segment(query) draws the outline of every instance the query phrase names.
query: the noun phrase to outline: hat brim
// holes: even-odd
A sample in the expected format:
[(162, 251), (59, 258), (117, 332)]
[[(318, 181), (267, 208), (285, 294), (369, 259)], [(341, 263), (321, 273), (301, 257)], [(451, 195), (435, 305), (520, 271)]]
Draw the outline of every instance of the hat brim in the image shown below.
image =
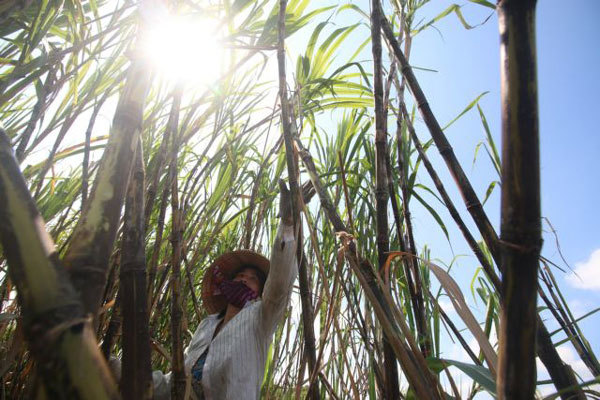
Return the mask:
[(201, 290), (202, 298), (204, 307), (209, 314), (219, 313), (227, 307), (227, 301), (223, 295), (213, 295), (216, 287), (214, 280), (213, 270), (217, 265), (220, 271), (228, 279), (232, 279), (234, 273), (238, 271), (241, 267), (246, 265), (255, 267), (262, 271), (267, 277), (269, 272), (270, 263), (267, 258), (260, 254), (250, 250), (236, 250), (222, 255), (217, 258), (204, 273)]

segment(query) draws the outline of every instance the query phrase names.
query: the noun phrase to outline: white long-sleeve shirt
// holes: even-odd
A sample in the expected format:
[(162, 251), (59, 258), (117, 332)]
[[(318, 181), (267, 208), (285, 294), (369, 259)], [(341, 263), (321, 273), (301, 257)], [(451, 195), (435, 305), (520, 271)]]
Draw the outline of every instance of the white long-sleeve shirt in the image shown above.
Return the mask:
[[(207, 357), (203, 368), (202, 385), (206, 400), (258, 399), (268, 350), (277, 324), (281, 319), (289, 299), (293, 283), (297, 275), (296, 250), (293, 227), (280, 224), (271, 252), (270, 269), (261, 298), (249, 303), (222, 328), (217, 336), (211, 341), (220, 319), (217, 314), (210, 315), (200, 323), (184, 353), (185, 370), (188, 375), (197, 359), (209, 347)], [(171, 373), (164, 374), (160, 371), (153, 371), (154, 400), (170, 400)]]

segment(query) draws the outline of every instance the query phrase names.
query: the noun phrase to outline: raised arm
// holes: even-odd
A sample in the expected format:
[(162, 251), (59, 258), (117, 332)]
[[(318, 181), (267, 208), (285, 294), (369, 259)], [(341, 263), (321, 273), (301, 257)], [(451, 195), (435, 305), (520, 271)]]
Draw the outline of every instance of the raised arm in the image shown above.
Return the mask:
[(298, 273), (298, 269), (296, 259), (296, 241), (294, 229), (290, 198), (290, 194), (285, 184), (280, 180), (280, 211), (281, 221), (271, 251), (270, 270), (264, 288), (262, 296), (262, 324), (265, 331), (271, 333), (281, 318), (289, 299), (293, 283)]

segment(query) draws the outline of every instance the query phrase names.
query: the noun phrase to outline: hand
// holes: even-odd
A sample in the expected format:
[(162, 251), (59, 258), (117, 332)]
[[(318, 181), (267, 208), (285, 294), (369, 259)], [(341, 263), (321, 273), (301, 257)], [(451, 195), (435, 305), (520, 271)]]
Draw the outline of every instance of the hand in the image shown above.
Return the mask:
[(280, 197), (279, 216), (281, 217), (282, 223), (289, 226), (293, 226), (294, 222), (290, 191), (289, 191), (285, 182), (281, 179), (279, 180), (280, 192)]

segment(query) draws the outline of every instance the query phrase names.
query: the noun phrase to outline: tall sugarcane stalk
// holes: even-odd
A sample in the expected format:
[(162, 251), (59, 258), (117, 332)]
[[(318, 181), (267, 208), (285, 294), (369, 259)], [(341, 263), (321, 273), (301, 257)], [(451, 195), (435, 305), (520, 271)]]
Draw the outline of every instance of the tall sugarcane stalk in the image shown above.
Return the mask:
[(129, 69), (127, 79), (116, 109), (109, 141), (103, 155), (90, 197), (84, 206), (83, 212), (73, 233), (70, 245), (65, 254), (64, 261), (74, 286), (80, 295), (85, 312), (95, 315), (100, 306), (106, 280), (108, 261), (114, 245), (131, 169), (135, 158), (134, 153), (141, 133), (144, 101), (150, 85), (150, 71), (141, 59), (135, 58)]
[[(382, 66), (381, 28), (380, 23), (379, 8), (375, 3), (379, 0), (371, 0), (371, 38), (373, 61), (373, 89), (375, 110), (375, 182), (376, 217), (378, 264), (379, 271), (383, 271), (389, 249), (388, 209), (387, 205), (389, 198), (386, 163), (387, 149), (387, 141), (386, 120), (384, 108)], [(399, 391), (398, 372), (396, 358), (385, 333), (383, 338), (385, 382), (384, 395), (386, 399), (399, 399)], [(388, 281), (389, 276), (383, 278)]]
[(183, 307), (181, 277), (181, 259), (183, 226), (184, 220), (179, 201), (177, 167), (179, 145), (178, 124), (183, 87), (179, 84), (174, 91), (173, 102), (167, 128), (170, 132), (171, 142), (171, 155), (169, 169), (169, 182), (171, 186), (171, 206), (172, 216), (171, 243), (172, 247), (170, 287), (171, 291), (171, 321), (172, 359), (171, 364), (173, 375), (171, 390), (171, 397), (175, 400), (184, 400), (186, 393), (186, 374), (184, 368), (183, 345)]
[(535, 14), (536, 0), (502, 0), (497, 3), (500, 34), (500, 43), (502, 126), (502, 183), (501, 210), (501, 253), (503, 270), (499, 343), (499, 365), (497, 377), (497, 391), (499, 399), (529, 399), (534, 397), (536, 382), (535, 344), (536, 337), (538, 274), (539, 259), (542, 243), (541, 226), (540, 170), (536, 51), (535, 44)]
[[(387, 19), (382, 17), (382, 29), (394, 54), (400, 65), (400, 69), (416, 101), (419, 110), (439, 151), (450, 171), (459, 189), (467, 208), (491, 253), (494, 260), (498, 266), (502, 269), (498, 237), (472, 187), (457, 159), (437, 120), (434, 115), (411, 67), (406, 60)], [(579, 393), (578, 396), (583, 395), (580, 388), (573, 387), (577, 382), (572, 370), (562, 362), (559, 356), (543, 323), (538, 314), (537, 318), (538, 354), (559, 390), (564, 390), (567, 397), (571, 393)]]
[[(420, 341), (419, 342), (423, 353), (426, 357), (431, 355), (432, 348), (430, 334), (427, 325), (427, 319), (423, 295), (423, 286), (417, 258), (417, 251), (413, 233), (413, 228), (409, 204), (411, 198), (408, 186), (408, 166), (404, 158), (404, 151), (403, 147), (409, 143), (403, 143), (401, 136), (401, 127), (402, 119), (400, 115), (397, 120), (396, 138), (397, 142), (397, 161), (399, 173), (399, 180), (400, 192), (402, 196), (402, 219), (404, 222), (405, 230), (401, 229), (401, 224), (397, 221), (399, 240), (402, 244), (400, 247), (402, 251), (404, 249), (416, 257), (405, 257), (404, 261), (406, 265), (407, 274), (406, 274), (412, 306)], [(398, 98), (402, 101), (402, 97)]]
[(122, 343), (123, 351), (122, 376), (120, 388), (124, 399), (152, 399), (153, 395), (149, 326), (148, 322), (146, 280), (145, 251), (144, 201), (145, 175), (141, 141), (139, 141), (135, 157), (135, 162), (127, 194), (124, 222), (121, 256), (120, 281), (119, 285), (123, 323)]
[[(401, 251), (406, 251), (415, 257), (403, 257), (404, 270), (419, 337), (419, 343), (424, 355), (430, 355), (432, 351), (431, 337), (427, 324), (427, 318), (423, 295), (423, 286), (417, 258), (417, 251), (415, 243), (409, 203), (411, 198), (408, 186), (408, 166), (405, 159), (405, 152), (404, 146), (409, 145), (402, 140), (402, 123), (403, 117), (400, 113), (397, 117), (396, 129), (397, 163), (399, 175), (399, 183), (402, 202), (402, 215), (399, 215), (399, 208), (395, 196), (391, 195), (392, 205), (397, 227), (399, 246)], [(406, 58), (409, 58), (412, 41), (408, 26), (408, 19), (403, 6), (395, 11), (400, 17), (400, 28), (397, 41), (404, 41)], [(405, 90), (405, 78), (399, 84), (397, 73), (397, 63), (392, 56), (393, 61), (387, 85), (388, 100), (392, 82), (397, 87), (397, 97), (399, 102), (403, 102)], [(388, 160), (387, 165), (390, 170), (388, 174), (391, 180), (391, 160)], [(390, 193), (393, 193), (393, 186), (390, 180)], [(404, 220), (405, 230), (401, 227)]]
[(96, 343), (90, 320), (86, 318), (79, 297), (71, 284), (58, 256), (53, 242), (45, 229), (45, 224), (30, 194), (13, 153), (8, 136), (0, 129), (0, 239), (4, 254), (8, 262), (10, 276), (17, 289), (18, 300), (22, 309), (24, 333), (31, 353), (37, 362), (37, 368), (48, 397), (55, 399), (70, 399), (75, 397), (83, 399), (115, 399), (119, 397), (116, 388)]
[(160, 198), (158, 217), (156, 223), (155, 239), (149, 264), (147, 268), (148, 270), (148, 283), (147, 287), (148, 309), (149, 314), (151, 314), (153, 307), (153, 292), (158, 266), (161, 247), (162, 246), (164, 229), (168, 202), (168, 197), (170, 188), (168, 183), (166, 183), (161, 194), (161, 200)]
[[(292, 217), (297, 238), (297, 260), (299, 268), (299, 281), (301, 296), (303, 331), (306, 356), (309, 368), (309, 376), (316, 375), (317, 368), (316, 345), (313, 320), (313, 307), (310, 298), (310, 291), (307, 266), (303, 249), (303, 241), (301, 235), (300, 205), (302, 201), (300, 194), (298, 160), (298, 156), (294, 149), (292, 130), (295, 126), (287, 94), (287, 89), (285, 61), (285, 19), (287, 0), (280, 0), (279, 4), (278, 27), (278, 41), (277, 52), (279, 83), (279, 95), (281, 106), (281, 119), (290, 190)], [(316, 400), (320, 399), (318, 382), (310, 379), (308, 396), (312, 399)]]

